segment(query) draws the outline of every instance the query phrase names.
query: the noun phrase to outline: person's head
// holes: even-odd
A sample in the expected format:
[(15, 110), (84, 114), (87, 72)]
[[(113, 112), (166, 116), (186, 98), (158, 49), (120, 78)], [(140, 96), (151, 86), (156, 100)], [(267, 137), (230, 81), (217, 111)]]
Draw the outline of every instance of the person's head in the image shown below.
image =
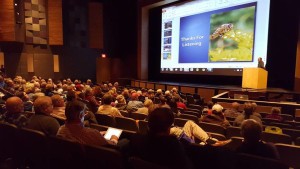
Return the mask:
[(68, 101), (72, 101), (76, 99), (77, 97), (76, 92), (72, 90), (68, 90), (67, 92), (66, 99)]
[(157, 91), (157, 94), (162, 94), (162, 89), (157, 89), (156, 93)]
[(261, 62), (262, 60), (261, 56), (260, 58), (259, 56), (258, 61)]
[(223, 108), (220, 104), (214, 104), (212, 108), (212, 113), (215, 114), (222, 114)]
[(250, 115), (254, 114), (253, 113), (253, 107), (251, 103), (250, 102), (246, 102), (244, 105), (244, 109), (245, 117), (246, 119), (250, 117)]
[(105, 105), (110, 105), (113, 100), (113, 99), (112, 95), (111, 95), (107, 93), (107, 94), (104, 95), (101, 100), (101, 103)]
[(119, 103), (125, 103), (126, 105), (126, 101), (123, 95), (118, 95), (116, 98), (116, 99), (118, 102)]
[(131, 100), (138, 100), (138, 94), (135, 92), (131, 94)]
[(241, 125), (241, 134), (243, 138), (244, 136), (244, 141), (247, 143), (254, 143), (258, 142), (261, 138), (262, 131), (262, 127), (258, 122), (253, 119), (246, 119), (248, 120), (244, 120)]
[(281, 111), (278, 107), (272, 107), (271, 112), (271, 114), (278, 115), (282, 112)]
[(6, 108), (8, 113), (20, 113), (24, 112), (24, 108), (23, 101), (18, 97), (14, 96), (9, 98), (6, 100)]
[(17, 92), (16, 93), (17, 98), (18, 97), (23, 101), (28, 101), (29, 99), (28, 95), (25, 93), (27, 92), (19, 91)]
[(51, 98), (53, 105), (53, 107), (64, 107), (65, 105), (64, 104), (64, 100), (60, 95), (56, 94), (54, 95), (52, 95)]
[(255, 112), (257, 107), (257, 104), (255, 102), (251, 102), (252, 108), (253, 108), (253, 112)]
[(65, 112), (67, 122), (82, 122), (83, 124), (85, 112), (86, 107), (85, 104), (77, 100), (73, 100), (75, 101), (68, 102), (66, 105)]
[(214, 104), (212, 101), (208, 101), (207, 104), (208, 109), (212, 109), (212, 108)]
[(233, 102), (232, 104), (232, 108), (236, 110), (240, 110), (239, 109), (240, 104), (237, 102)]
[(36, 114), (44, 114), (49, 115), (51, 114), (53, 110), (53, 106), (51, 98), (47, 96), (41, 96), (37, 98), (34, 102), (34, 110)]
[(151, 99), (146, 99), (144, 103), (144, 106), (148, 108), (149, 107), (153, 105), (153, 103)]
[(174, 115), (170, 108), (162, 107), (158, 107), (153, 110), (154, 111), (149, 112), (148, 121), (148, 125), (150, 134), (159, 135), (169, 135), (170, 131), (170, 128), (174, 121)]

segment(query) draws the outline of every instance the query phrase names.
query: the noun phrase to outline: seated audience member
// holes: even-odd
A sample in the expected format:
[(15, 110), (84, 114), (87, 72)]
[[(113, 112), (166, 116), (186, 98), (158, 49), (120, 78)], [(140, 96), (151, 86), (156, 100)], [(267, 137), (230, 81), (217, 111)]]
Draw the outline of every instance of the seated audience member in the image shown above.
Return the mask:
[(163, 89), (157, 89), (155, 96), (155, 97), (159, 97), (163, 95), (162, 90)]
[(64, 100), (60, 95), (56, 94), (52, 96), (51, 97), (51, 98), (53, 106), (53, 110), (51, 114), (51, 116), (64, 120), (66, 120), (65, 111), (65, 105)]
[(224, 115), (223, 114), (223, 107), (221, 105), (217, 104), (215, 104), (212, 108), (212, 114), (208, 115), (206, 115), (200, 120), (204, 122), (212, 123), (220, 125), (225, 128), (229, 127), (230, 125), (229, 121), (227, 120), (226, 119)]
[(174, 97), (174, 98), (176, 102), (178, 108), (182, 108), (184, 110), (188, 109), (187, 108), (185, 104), (181, 101), (180, 97), (178, 97), (179, 95), (175, 96)]
[(232, 104), (232, 108), (226, 109), (224, 113), (225, 117), (230, 117), (235, 118), (242, 113), (239, 112), (239, 110), (240, 104), (237, 102), (233, 102)]
[(34, 109), (35, 113), (30, 119), (26, 127), (32, 129), (44, 132), (46, 135), (51, 136), (55, 136), (60, 126), (57, 120), (49, 115), (52, 113), (53, 109), (52, 101), (50, 97), (46, 96), (39, 96), (34, 102)]
[(186, 153), (182, 144), (178, 140), (175, 136), (171, 136), (170, 133), (171, 126), (174, 121), (174, 117), (172, 112), (169, 108), (161, 107), (157, 108), (149, 114), (149, 122), (148, 120), (149, 133), (146, 135), (136, 135), (131, 139), (130, 144), (132, 154), (130, 155), (136, 156), (142, 159), (162, 166), (167, 168), (174, 169), (189, 169), (193, 168), (193, 167)]
[(85, 92), (85, 100), (86, 100), (88, 101), (90, 105), (89, 107), (93, 113), (96, 113), (100, 105), (100, 104), (96, 99), (93, 93), (93, 90), (91, 89), (87, 89)]
[(151, 99), (146, 99), (144, 103), (144, 107), (140, 108), (135, 112), (140, 113), (148, 115), (149, 109), (150, 107), (150, 110), (152, 106), (153, 108), (153, 103)]
[(206, 145), (217, 146), (222, 146), (230, 142), (231, 140), (222, 141), (218, 141), (218, 140), (209, 136), (203, 129), (193, 122), (194, 121), (188, 120), (182, 128), (174, 126), (171, 128), (170, 133), (171, 135), (175, 135), (178, 139), (180, 141), (183, 143), (195, 143), (195, 139), (196, 139), (200, 140), (200, 144)]
[(250, 102), (246, 102), (244, 105), (244, 110), (242, 114), (236, 117), (235, 122), (234, 120), (234, 125), (237, 126), (241, 126), (242, 122), (247, 119), (253, 119), (257, 121), (261, 126), (262, 124), (262, 123), (261, 119), (257, 116), (253, 115), (253, 107), (251, 103)]
[(115, 106), (118, 110), (126, 110), (126, 106), (127, 107), (126, 101), (123, 95), (118, 95), (116, 98), (116, 102), (117, 102)]
[(60, 127), (57, 133), (57, 136), (66, 139), (78, 142), (82, 144), (85, 144), (97, 146), (101, 146), (111, 144), (115, 145), (118, 141), (118, 137), (117, 137), (113, 135), (109, 141), (106, 140), (98, 130), (90, 128), (84, 126), (85, 106), (82, 102), (76, 100), (67, 103), (65, 111), (66, 117), (67, 117), (66, 122), (63, 126)]
[(207, 108), (204, 108), (203, 110), (203, 114), (211, 115), (212, 113), (212, 108), (214, 104), (212, 101), (208, 101), (207, 104)]
[(259, 117), (261, 119), (262, 119), (262, 115), (261, 117), (260, 113), (256, 112), (257, 104), (255, 102), (251, 102), (251, 103), (253, 110), (253, 115)]
[(274, 159), (279, 159), (279, 154), (275, 146), (269, 143), (263, 143), (265, 142), (261, 141), (262, 127), (260, 123), (259, 123), (253, 119), (248, 119), (244, 121), (243, 120), (241, 127), (241, 133), (244, 138), (242, 145), (237, 148), (237, 152), (240, 153), (245, 153)]
[[(23, 127), (27, 125), (28, 119), (26, 115), (25, 113), (24, 115), (24, 110), (23, 101), (18, 97), (17, 97), (14, 96), (7, 99), (5, 104), (6, 108), (6, 112), (0, 116), (0, 122), (6, 122), (12, 124), (13, 124), (19, 127)], [(5, 136), (0, 136), (3, 137)]]
[(134, 91), (131, 95), (131, 101), (128, 102), (128, 104), (126, 108), (128, 112), (133, 112), (137, 111), (138, 108), (142, 108), (144, 106), (142, 102), (138, 100), (138, 94), (135, 92)]
[(33, 102), (29, 100), (29, 99), (28, 95), (24, 92), (17, 92), (16, 95), (18, 97), (23, 101), (24, 109), (24, 111), (28, 111), (32, 112), (33, 110)]
[(172, 98), (172, 96), (169, 90), (166, 90), (165, 93), (165, 97), (167, 100), (168, 103)]
[(97, 113), (99, 114), (103, 114), (110, 115), (114, 117), (118, 116), (119, 117), (123, 117), (117, 108), (111, 106), (111, 103), (113, 99), (111, 95), (109, 94), (105, 94), (102, 98), (102, 102), (101, 102), (102, 104), (98, 109)]
[(280, 115), (281, 111), (278, 107), (272, 107), (271, 112), (271, 114), (269, 114), (264, 118), (267, 118), (277, 120), (281, 122), (282, 120), (283, 122), (283, 117)]

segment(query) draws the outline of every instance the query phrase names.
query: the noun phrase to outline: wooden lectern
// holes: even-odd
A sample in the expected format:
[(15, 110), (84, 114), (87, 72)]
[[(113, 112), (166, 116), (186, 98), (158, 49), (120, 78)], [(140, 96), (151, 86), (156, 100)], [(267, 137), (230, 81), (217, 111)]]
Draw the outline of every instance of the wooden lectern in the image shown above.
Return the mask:
[(267, 87), (267, 83), (268, 73), (265, 69), (259, 68), (243, 68), (242, 86), (242, 88), (246, 88), (261, 89), (266, 89)]

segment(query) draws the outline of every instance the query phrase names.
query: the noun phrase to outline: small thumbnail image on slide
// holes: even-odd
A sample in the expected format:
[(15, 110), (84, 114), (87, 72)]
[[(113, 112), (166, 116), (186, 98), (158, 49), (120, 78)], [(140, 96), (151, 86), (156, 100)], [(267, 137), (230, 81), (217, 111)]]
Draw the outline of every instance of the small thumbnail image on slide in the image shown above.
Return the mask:
[(210, 20), (210, 37), (209, 58), (209, 62), (230, 62), (241, 61), (248, 62), (253, 60), (253, 39), (254, 35), (255, 15), (255, 5), (246, 7), (234, 9), (230, 11), (226, 11), (217, 13), (211, 15)]
[(164, 27), (165, 29), (169, 29), (172, 28), (172, 21), (169, 21), (164, 23)]
[(166, 38), (164, 38), (164, 44), (171, 44), (172, 42), (172, 38), (170, 37)]
[(163, 59), (164, 60), (171, 59), (171, 53), (163, 53), (163, 57), (162, 55)]
[(164, 30), (164, 34), (165, 38), (167, 36), (172, 36), (172, 30)]
[(171, 45), (165, 45), (163, 48), (163, 52), (170, 52), (171, 50)]

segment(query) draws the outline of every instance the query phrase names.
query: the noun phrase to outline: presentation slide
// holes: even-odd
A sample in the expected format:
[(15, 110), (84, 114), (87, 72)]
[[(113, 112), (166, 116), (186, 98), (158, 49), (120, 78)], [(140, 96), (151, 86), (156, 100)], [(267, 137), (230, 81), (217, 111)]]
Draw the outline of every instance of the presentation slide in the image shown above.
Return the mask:
[(162, 9), (161, 60), (161, 73), (194, 74), (226, 75), (241, 76), (244, 67), (257, 67), (258, 63), (258, 58), (261, 57), (266, 65), (267, 55), (268, 33), (269, 16), (270, 0), (195, 0), (166, 7)]

